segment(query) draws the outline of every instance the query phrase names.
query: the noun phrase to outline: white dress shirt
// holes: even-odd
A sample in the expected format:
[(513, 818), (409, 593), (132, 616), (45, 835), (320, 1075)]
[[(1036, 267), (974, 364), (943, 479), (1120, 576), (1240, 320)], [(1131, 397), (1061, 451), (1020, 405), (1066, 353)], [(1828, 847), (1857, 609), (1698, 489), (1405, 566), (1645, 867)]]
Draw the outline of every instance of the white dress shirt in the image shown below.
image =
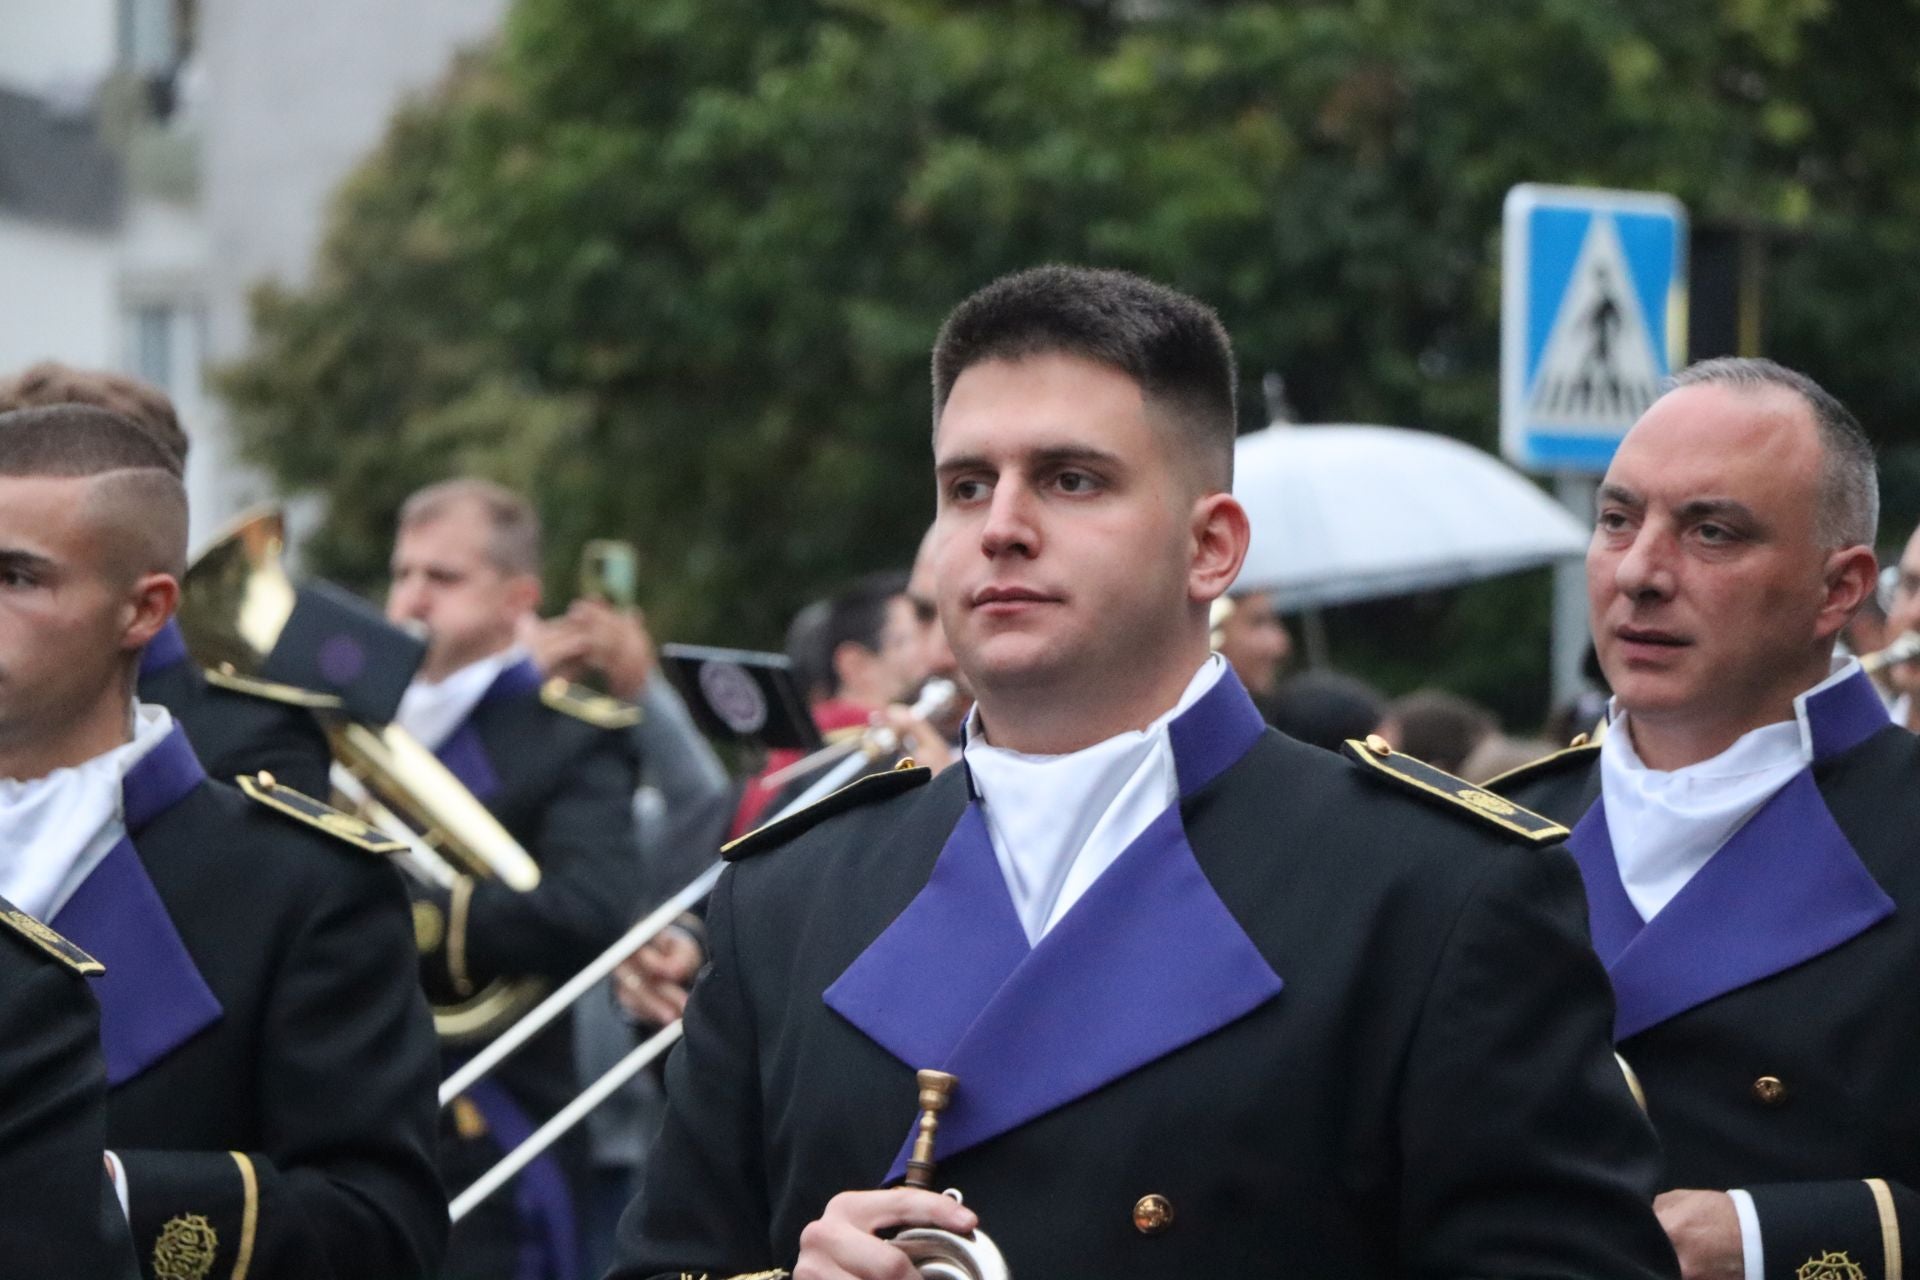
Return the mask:
[(461, 667), (438, 682), (414, 681), (405, 691), (394, 719), (405, 731), (431, 750), (437, 750), (465, 720), (501, 673), (527, 655), (519, 645)]
[[(1751, 730), (1717, 756), (1673, 771), (1648, 769), (1633, 747), (1627, 713), (1615, 701), (1610, 708), (1608, 732), (1602, 738), (1600, 762), (1605, 818), (1623, 888), (1643, 920), (1651, 921), (1761, 807), (1813, 761), (1813, 739), (1805, 705), (1810, 697), (1854, 675), (1859, 666), (1855, 658), (1836, 659), (1828, 678), (1794, 699), (1795, 718)], [(1748, 1191), (1733, 1188), (1730, 1192), (1741, 1228), (1745, 1280), (1765, 1280), (1758, 1214)]]
[(1167, 725), (1211, 689), (1227, 670), (1224, 660), (1212, 654), (1196, 673), (1174, 707), (1143, 730), (1129, 731), (1070, 754), (1049, 756), (1023, 754), (989, 744), (977, 706), (968, 719), (963, 755), (982, 806), (993, 850), (1029, 943), (1037, 944), (1117, 858), (1178, 797), (1178, 779)]
[(0, 779), (0, 895), (28, 914), (44, 922), (52, 918), (126, 833), (122, 789), (126, 773), (172, 732), (174, 720), (164, 707), (135, 702), (131, 707), (132, 740), (82, 763), (29, 780)]

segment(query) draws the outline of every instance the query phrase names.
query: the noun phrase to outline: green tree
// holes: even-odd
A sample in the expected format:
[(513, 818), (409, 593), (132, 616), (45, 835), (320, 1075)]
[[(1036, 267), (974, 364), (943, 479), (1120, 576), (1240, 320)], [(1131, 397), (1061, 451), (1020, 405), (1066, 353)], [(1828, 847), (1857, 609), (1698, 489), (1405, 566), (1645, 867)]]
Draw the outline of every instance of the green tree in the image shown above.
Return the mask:
[[(1646, 0), (1106, 4), (1011, 0), (969, 5), (897, 0), (518, 0), (496, 48), (461, 65), (431, 100), (408, 110), (343, 193), (312, 285), (259, 295), (254, 352), (225, 378), (248, 451), (289, 487), (324, 492), (333, 514), (313, 553), (321, 571), (364, 585), (379, 578), (394, 506), (410, 487), (459, 469), (485, 472), (532, 490), (548, 522), (555, 583), (587, 536), (629, 535), (644, 548), (649, 610), (670, 637), (775, 644), (793, 607), (857, 571), (905, 563), (931, 510), (925, 353), (947, 308), (996, 273), (1061, 259), (1137, 269), (1208, 298), (1234, 333), (1245, 377), (1243, 426), (1261, 425), (1260, 375), (1280, 371), (1305, 418), (1421, 425), (1490, 446), (1496, 435), (1498, 209), (1513, 182), (1539, 180), (1672, 190), (1702, 219), (1750, 219), (1792, 233), (1772, 321), (1787, 351), (1831, 362), (1837, 387), (1904, 431), (1920, 401), (1920, 374), (1894, 357), (1905, 280), (1878, 265), (1920, 255), (1920, 184), (1899, 161), (1914, 152), (1914, 0), (1725, 0), (1686, 7)], [(1544, 698), (1546, 599), (1538, 576), (1463, 593), (1433, 628), (1337, 626), (1342, 659), (1389, 682), (1447, 684), (1523, 718)]]

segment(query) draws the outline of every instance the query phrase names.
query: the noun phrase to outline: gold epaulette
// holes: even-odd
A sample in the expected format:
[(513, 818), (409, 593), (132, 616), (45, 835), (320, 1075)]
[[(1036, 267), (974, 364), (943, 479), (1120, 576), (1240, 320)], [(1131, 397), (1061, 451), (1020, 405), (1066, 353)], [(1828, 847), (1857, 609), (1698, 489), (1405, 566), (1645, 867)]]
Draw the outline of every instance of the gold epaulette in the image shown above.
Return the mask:
[(1573, 766), (1585, 767), (1600, 751), (1600, 743), (1582, 734), (1575, 738), (1570, 746), (1519, 766), (1498, 775), (1485, 784), (1487, 789), (1504, 791), (1562, 771)]
[(404, 846), (364, 821), (276, 781), (270, 773), (262, 772), (255, 775), (243, 775), (235, 780), (241, 791), (250, 798), (279, 813), (327, 833), (366, 853), (388, 855), (401, 852)]
[(83, 950), (47, 925), (21, 910), (10, 906), (0, 909), (0, 922), (75, 972), (88, 977), (100, 976), (106, 969)]
[(237, 674), (229, 668), (207, 668), (204, 673), (209, 684), (217, 688), (281, 703), (313, 709), (337, 709), (342, 705), (339, 696)]
[(548, 707), (601, 729), (616, 730), (629, 728), (641, 722), (642, 712), (637, 706), (574, 684), (556, 677), (545, 682), (541, 690), (542, 701)]
[(721, 854), (727, 861), (735, 861), (772, 847), (802, 833), (826, 819), (860, 805), (892, 797), (923, 785), (933, 777), (931, 768), (913, 765), (910, 760), (891, 770), (865, 776), (825, 796), (805, 808), (750, 831), (722, 847)]
[(1393, 750), (1382, 738), (1371, 736), (1365, 740), (1348, 740), (1344, 747), (1346, 756), (1368, 767), (1369, 775), (1391, 781), (1433, 801), (1441, 802), (1454, 811), (1468, 814), (1507, 833), (1539, 845), (1561, 841), (1570, 834), (1566, 827), (1406, 754)]

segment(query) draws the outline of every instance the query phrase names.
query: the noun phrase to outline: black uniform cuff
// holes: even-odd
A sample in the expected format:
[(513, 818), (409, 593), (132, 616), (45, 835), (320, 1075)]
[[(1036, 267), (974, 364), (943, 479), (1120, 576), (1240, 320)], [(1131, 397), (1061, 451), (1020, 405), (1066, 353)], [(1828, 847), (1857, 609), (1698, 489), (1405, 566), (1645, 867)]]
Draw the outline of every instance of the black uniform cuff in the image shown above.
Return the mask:
[(209, 1280), (246, 1280), (251, 1267), (259, 1222), (259, 1182), (252, 1159), (244, 1153), (165, 1150), (115, 1150), (127, 1175), (130, 1225), (143, 1276), (158, 1280), (182, 1276), (205, 1277)]
[(1745, 1188), (1753, 1200), (1761, 1234), (1766, 1280), (1902, 1280), (1901, 1229), (1894, 1191), (1884, 1181), (1873, 1179), (1759, 1185)]

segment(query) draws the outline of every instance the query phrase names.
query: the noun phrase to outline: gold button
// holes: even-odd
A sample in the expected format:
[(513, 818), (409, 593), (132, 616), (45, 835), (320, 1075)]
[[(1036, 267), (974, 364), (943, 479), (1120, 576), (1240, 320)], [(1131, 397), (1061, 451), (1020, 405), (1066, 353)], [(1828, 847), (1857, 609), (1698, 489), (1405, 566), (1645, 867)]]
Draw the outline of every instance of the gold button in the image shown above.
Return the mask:
[(1163, 1196), (1156, 1194), (1148, 1194), (1137, 1201), (1133, 1209), (1133, 1222), (1139, 1232), (1145, 1235), (1155, 1235), (1163, 1233), (1172, 1225), (1174, 1215), (1171, 1203)]
[(1581, 747), (1587, 744), (1589, 740), (1589, 736), (1585, 731), (1574, 736), (1569, 743), (1570, 748), (1576, 748)]
[(1764, 1106), (1780, 1106), (1786, 1101), (1788, 1092), (1786, 1086), (1779, 1078), (1769, 1075), (1756, 1079), (1752, 1086), (1752, 1093), (1755, 1099)]
[(1377, 755), (1386, 756), (1392, 754), (1392, 747), (1384, 738), (1376, 734), (1371, 734), (1366, 737), (1365, 742), (1367, 749)]

